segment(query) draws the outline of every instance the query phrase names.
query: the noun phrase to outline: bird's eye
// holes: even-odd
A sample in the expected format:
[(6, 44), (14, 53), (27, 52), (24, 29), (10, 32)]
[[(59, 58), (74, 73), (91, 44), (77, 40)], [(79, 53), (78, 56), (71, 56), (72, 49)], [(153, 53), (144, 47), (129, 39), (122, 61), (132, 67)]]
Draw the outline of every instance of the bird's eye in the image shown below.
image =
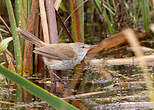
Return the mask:
[(81, 48), (85, 48), (83, 45)]

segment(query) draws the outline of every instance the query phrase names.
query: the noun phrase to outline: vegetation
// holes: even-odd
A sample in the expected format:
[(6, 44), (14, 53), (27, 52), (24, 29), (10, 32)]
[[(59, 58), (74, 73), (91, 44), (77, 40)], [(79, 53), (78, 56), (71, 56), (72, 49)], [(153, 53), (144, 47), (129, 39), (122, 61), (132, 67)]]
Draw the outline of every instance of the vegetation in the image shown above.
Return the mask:
[[(153, 72), (154, 58), (153, 54), (154, 50), (153, 43), (153, 33), (150, 29), (151, 24), (153, 23), (153, 10), (154, 0), (70, 0), (1, 0), (0, 2), (0, 74), (4, 75), (0, 77), (0, 84), (1, 88), (0, 97), (1, 98), (0, 105), (1, 109), (27, 109), (31, 108), (44, 109), (54, 108), (58, 110), (95, 109), (131, 109), (154, 109), (154, 101)], [(71, 70), (53, 72), (52, 70), (47, 69), (43, 62), (42, 56), (33, 53), (33, 48), (35, 48), (31, 43), (23, 39), (17, 31), (17, 26), (24, 29), (38, 37), (46, 43), (56, 43), (63, 42), (67, 43), (72, 42), (83, 42), (91, 45), (95, 45), (87, 54), (85, 60)], [(54, 74), (56, 74), (61, 80), (57, 79)]]

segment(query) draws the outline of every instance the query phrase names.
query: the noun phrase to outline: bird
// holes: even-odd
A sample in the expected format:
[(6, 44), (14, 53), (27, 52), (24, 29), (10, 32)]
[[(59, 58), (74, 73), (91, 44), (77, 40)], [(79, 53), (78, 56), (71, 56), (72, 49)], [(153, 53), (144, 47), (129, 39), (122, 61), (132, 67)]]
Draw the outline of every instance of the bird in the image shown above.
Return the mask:
[(32, 34), (21, 28), (17, 28), (16, 30), (21, 34), (21, 36), (30, 42), (35, 45), (35, 48), (33, 52), (35, 53), (43, 56), (43, 60), (45, 64), (46, 66), (47, 64), (48, 69), (59, 70), (64, 70), (71, 69), (82, 61), (86, 55), (88, 51), (89, 50), (94, 46), (86, 44), (80, 42), (70, 43), (62, 43), (52, 44), (46, 43), (42, 41), (37, 37)]

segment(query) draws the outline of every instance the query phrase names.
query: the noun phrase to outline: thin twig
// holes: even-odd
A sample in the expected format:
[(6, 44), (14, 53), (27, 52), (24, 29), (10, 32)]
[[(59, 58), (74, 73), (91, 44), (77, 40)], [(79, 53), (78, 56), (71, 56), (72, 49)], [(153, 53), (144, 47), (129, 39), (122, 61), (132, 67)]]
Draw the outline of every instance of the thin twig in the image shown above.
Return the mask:
[(5, 26), (9, 32), (10, 36), (11, 34), (11, 32), (9, 27), (1, 16), (0, 15), (0, 19)]

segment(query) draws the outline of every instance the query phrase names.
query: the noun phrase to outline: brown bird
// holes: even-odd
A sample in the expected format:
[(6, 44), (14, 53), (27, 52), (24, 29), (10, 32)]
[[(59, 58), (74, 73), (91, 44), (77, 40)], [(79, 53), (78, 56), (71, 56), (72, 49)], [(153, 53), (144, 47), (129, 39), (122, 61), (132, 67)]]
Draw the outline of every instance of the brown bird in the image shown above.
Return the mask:
[(17, 30), (25, 39), (29, 41), (36, 46), (35, 50), (32, 52), (39, 54), (43, 56), (44, 63), (48, 66), (49, 69), (58, 70), (62, 70), (71, 69), (82, 61), (86, 55), (88, 51), (88, 50), (92, 48), (92, 46), (82, 43), (78, 42), (74, 43), (67, 43), (49, 44), (42, 41), (38, 38), (32, 34), (20, 28), (17, 28)]

